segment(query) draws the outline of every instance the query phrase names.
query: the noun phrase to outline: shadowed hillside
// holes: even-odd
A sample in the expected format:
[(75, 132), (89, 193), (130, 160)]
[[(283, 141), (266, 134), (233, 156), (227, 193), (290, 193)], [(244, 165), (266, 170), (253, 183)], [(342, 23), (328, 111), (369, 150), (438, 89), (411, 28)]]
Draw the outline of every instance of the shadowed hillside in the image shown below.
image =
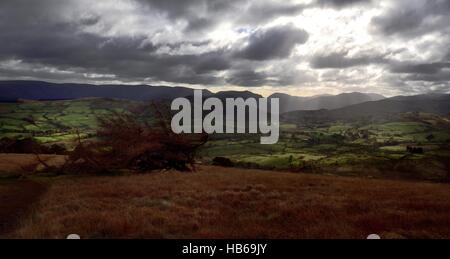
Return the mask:
[(351, 105), (362, 103), (370, 101), (375, 101), (384, 99), (386, 97), (376, 94), (368, 94), (355, 92), (353, 93), (345, 93), (337, 95), (326, 95), (307, 97), (300, 97), (277, 93), (270, 96), (269, 98), (280, 98), (280, 112), (284, 113), (285, 112), (300, 110), (309, 110), (332, 109), (336, 109)]
[(299, 111), (290, 112), (283, 115), (282, 118), (285, 121), (294, 123), (323, 122), (341, 120), (355, 120), (369, 118), (387, 118), (390, 116), (395, 116), (401, 113), (416, 112), (432, 113), (442, 115), (450, 115), (450, 95), (440, 94), (432, 94), (430, 95), (405, 96), (389, 98), (377, 101), (367, 102), (333, 110)]
[[(171, 99), (188, 96), (193, 94), (193, 89), (189, 88), (179, 87), (151, 86), (145, 85), (108, 85), (70, 84), (58, 84), (36, 81), (0, 81), (0, 101), (15, 101), (18, 99), (43, 100), (61, 100), (85, 98), (90, 97), (123, 99), (139, 101), (145, 101), (167, 99)], [(206, 89), (204, 93), (210, 93)]]
[[(37, 81), (0, 81), (0, 102), (13, 102), (19, 99), (34, 100), (67, 100), (85, 98), (105, 98), (122, 99), (138, 101), (171, 100), (178, 97), (187, 97), (193, 95), (193, 89), (182, 87), (152, 86), (146, 85), (100, 85), (78, 84), (69, 83), (63, 84), (59, 84)], [(384, 97), (380, 95), (359, 93), (355, 92), (336, 95), (325, 95), (309, 97), (302, 97), (292, 96), (285, 94), (273, 94), (268, 98), (280, 98), (280, 112), (284, 113), (289, 111), (302, 110), (334, 109), (355, 104), (383, 99)], [(203, 97), (216, 97), (222, 100), (229, 98), (262, 98), (262, 96), (248, 91), (224, 91), (213, 93), (207, 90), (203, 90)]]

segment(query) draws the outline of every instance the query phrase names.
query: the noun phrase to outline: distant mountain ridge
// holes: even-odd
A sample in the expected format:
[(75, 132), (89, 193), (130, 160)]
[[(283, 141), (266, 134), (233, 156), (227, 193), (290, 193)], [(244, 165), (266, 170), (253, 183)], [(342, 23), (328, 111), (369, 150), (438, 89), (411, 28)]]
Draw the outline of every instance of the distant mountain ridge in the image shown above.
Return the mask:
[[(351, 120), (365, 118), (385, 118), (403, 113), (418, 112), (431, 113), (450, 116), (450, 94), (428, 94), (412, 96), (399, 96), (387, 98), (377, 94), (367, 94), (355, 92), (336, 95), (324, 95), (308, 97), (299, 97), (281, 93), (272, 94), (269, 98), (280, 98), (280, 110), (282, 121), (295, 123), (326, 122), (340, 120)], [(119, 99), (136, 101), (171, 100), (178, 97), (185, 97), (193, 100), (194, 89), (183, 87), (174, 87), (139, 85), (100, 85), (78, 84), (58, 84), (36, 81), (0, 81), (0, 102), (14, 102), (20, 100), (66, 100), (88, 98), (96, 98)], [(215, 97), (223, 100), (227, 98), (262, 98), (262, 96), (249, 91), (225, 91), (214, 93), (204, 89), (202, 98)]]
[(288, 112), (282, 115), (282, 120), (290, 122), (301, 123), (305, 123), (313, 121), (318, 122), (323, 122), (341, 120), (355, 120), (365, 118), (385, 118), (404, 113), (413, 113), (417, 112), (430, 113), (448, 116), (450, 115), (450, 94), (423, 94), (425, 95), (407, 96), (398, 96), (377, 101), (373, 101), (352, 105), (337, 109), (331, 110), (299, 111)]
[(386, 98), (381, 95), (370, 93), (364, 93), (354, 92), (352, 93), (346, 93), (335, 95), (324, 95), (308, 97), (303, 97), (289, 96), (291, 95), (277, 93), (270, 96), (269, 98), (280, 98), (280, 109), (281, 113), (300, 110), (314, 110), (327, 109), (329, 110), (336, 109), (356, 104), (372, 101), (376, 101), (381, 100)]
[[(153, 86), (147, 85), (98, 85), (67, 83), (61, 84), (38, 81), (0, 81), (0, 102), (13, 102), (19, 99), (40, 100), (64, 100), (86, 98), (104, 98), (123, 99), (137, 101), (165, 100), (172, 99), (179, 97), (193, 97), (194, 89), (183, 87)], [(270, 96), (269, 98), (280, 98), (280, 113), (298, 110), (334, 109), (369, 101), (379, 100), (384, 98), (383, 96), (374, 94), (352, 93), (347, 93), (336, 95), (324, 95), (309, 97), (299, 97), (286, 94), (277, 93)], [(240, 97), (246, 99), (250, 97), (259, 98), (263, 96), (247, 91), (225, 91), (214, 93), (204, 89), (203, 94), (204, 98), (211, 97), (216, 97), (222, 100), (229, 98), (236, 98)]]
[[(103, 98), (124, 99), (138, 101), (147, 101), (165, 99), (173, 99), (179, 97), (189, 96), (193, 94), (194, 89), (183, 87), (149, 86), (150, 85), (101, 85), (79, 84), (68, 83), (62, 84), (50, 83), (38, 81), (0, 81), (0, 101), (14, 101), (19, 99), (42, 100), (62, 100), (86, 98), (92, 97), (97, 98)], [(208, 95), (213, 94), (205, 89), (204, 94)]]

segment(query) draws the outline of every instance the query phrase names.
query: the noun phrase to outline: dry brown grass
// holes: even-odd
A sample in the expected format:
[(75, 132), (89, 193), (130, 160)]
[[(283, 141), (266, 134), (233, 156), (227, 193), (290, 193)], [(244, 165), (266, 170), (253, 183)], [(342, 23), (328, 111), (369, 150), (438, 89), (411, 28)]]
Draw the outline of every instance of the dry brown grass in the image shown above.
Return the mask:
[[(40, 164), (35, 155), (25, 154), (0, 154), (0, 173), (12, 173), (25, 174), (33, 172), (36, 170), (40, 170), (44, 167)], [(64, 156), (52, 155), (39, 155), (42, 160), (49, 165), (54, 166), (61, 165), (64, 161)]]
[(83, 238), (365, 238), (368, 234), (377, 233), (384, 238), (450, 238), (450, 185), (439, 184), (376, 180), (235, 169), (203, 166), (195, 173), (170, 172), (128, 176), (80, 177), (60, 177), (54, 180), (49, 190), (35, 208), (34, 212), (8, 237), (19, 238), (63, 238), (72, 233), (77, 233)]
[(42, 184), (26, 180), (19, 181), (0, 181), (0, 238), (4, 233), (8, 233), (13, 230), (21, 220), (25, 219), (32, 206), (46, 190), (46, 186)]

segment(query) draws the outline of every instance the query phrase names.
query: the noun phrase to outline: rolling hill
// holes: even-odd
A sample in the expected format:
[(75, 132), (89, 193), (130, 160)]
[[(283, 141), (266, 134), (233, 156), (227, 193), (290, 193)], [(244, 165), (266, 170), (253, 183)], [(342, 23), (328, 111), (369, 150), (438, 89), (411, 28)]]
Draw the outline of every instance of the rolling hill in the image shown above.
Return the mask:
[[(193, 95), (193, 89), (184, 87), (153, 86), (145, 85), (101, 85), (79, 84), (70, 83), (60, 84), (37, 81), (0, 81), (0, 102), (14, 102), (19, 99), (36, 100), (69, 100), (85, 98), (104, 98), (123, 99), (137, 101), (165, 100), (172, 99), (179, 97), (188, 97)], [(359, 93), (355, 92), (336, 95), (324, 95), (309, 97), (300, 97), (279, 93), (271, 95), (269, 98), (280, 98), (280, 109), (281, 113), (298, 110), (306, 110), (335, 109), (355, 104), (383, 99), (384, 97), (380, 95)], [(222, 100), (226, 98), (262, 98), (262, 96), (248, 91), (224, 91), (213, 93), (207, 90), (203, 90), (203, 97), (216, 97)]]
[[(90, 97), (105, 98), (124, 99), (138, 101), (146, 101), (166, 99), (175, 99), (173, 98), (188, 96), (193, 94), (193, 89), (182, 87), (148, 86), (150, 85), (100, 85), (78, 84), (59, 84), (36, 81), (0, 81), (0, 102), (13, 102), (18, 99), (41, 100), (64, 100), (86, 98)], [(211, 94), (209, 91), (205, 90), (204, 94)]]
[(302, 97), (292, 96), (285, 94), (277, 93), (270, 96), (269, 98), (280, 98), (280, 109), (281, 113), (299, 110), (305, 110), (336, 109), (351, 105), (362, 103), (370, 101), (376, 101), (381, 100), (386, 98), (381, 95), (368, 93), (368, 94), (356, 92), (351, 93), (345, 93), (337, 95), (324, 95), (308, 97)]
[(301, 123), (309, 122), (313, 121), (318, 122), (322, 122), (340, 120), (355, 120), (367, 118), (385, 118), (403, 113), (420, 112), (437, 114), (442, 115), (450, 115), (450, 94), (424, 94), (426, 95), (408, 96), (400, 96), (376, 101), (372, 101), (332, 110), (300, 111), (289, 112), (282, 115), (282, 120), (290, 122)]

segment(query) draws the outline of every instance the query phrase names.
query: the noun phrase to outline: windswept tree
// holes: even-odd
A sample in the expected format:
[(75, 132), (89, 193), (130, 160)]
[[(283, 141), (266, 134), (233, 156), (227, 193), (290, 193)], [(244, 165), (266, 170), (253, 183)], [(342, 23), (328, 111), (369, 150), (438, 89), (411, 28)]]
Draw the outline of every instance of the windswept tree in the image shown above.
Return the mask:
[(195, 170), (195, 158), (198, 150), (208, 139), (208, 134), (176, 134), (167, 126), (168, 122), (158, 108), (154, 105), (154, 110), (157, 123), (153, 124), (148, 123), (129, 113), (117, 113), (103, 118), (99, 118), (99, 126), (95, 140), (83, 141), (79, 137), (77, 146), (68, 156), (66, 163), (58, 170), (62, 173), (66, 172), (73, 173), (91, 172), (96, 173), (106, 173), (124, 169), (129, 169), (137, 171), (147, 171), (159, 169), (174, 169), (182, 171), (190, 171)]

